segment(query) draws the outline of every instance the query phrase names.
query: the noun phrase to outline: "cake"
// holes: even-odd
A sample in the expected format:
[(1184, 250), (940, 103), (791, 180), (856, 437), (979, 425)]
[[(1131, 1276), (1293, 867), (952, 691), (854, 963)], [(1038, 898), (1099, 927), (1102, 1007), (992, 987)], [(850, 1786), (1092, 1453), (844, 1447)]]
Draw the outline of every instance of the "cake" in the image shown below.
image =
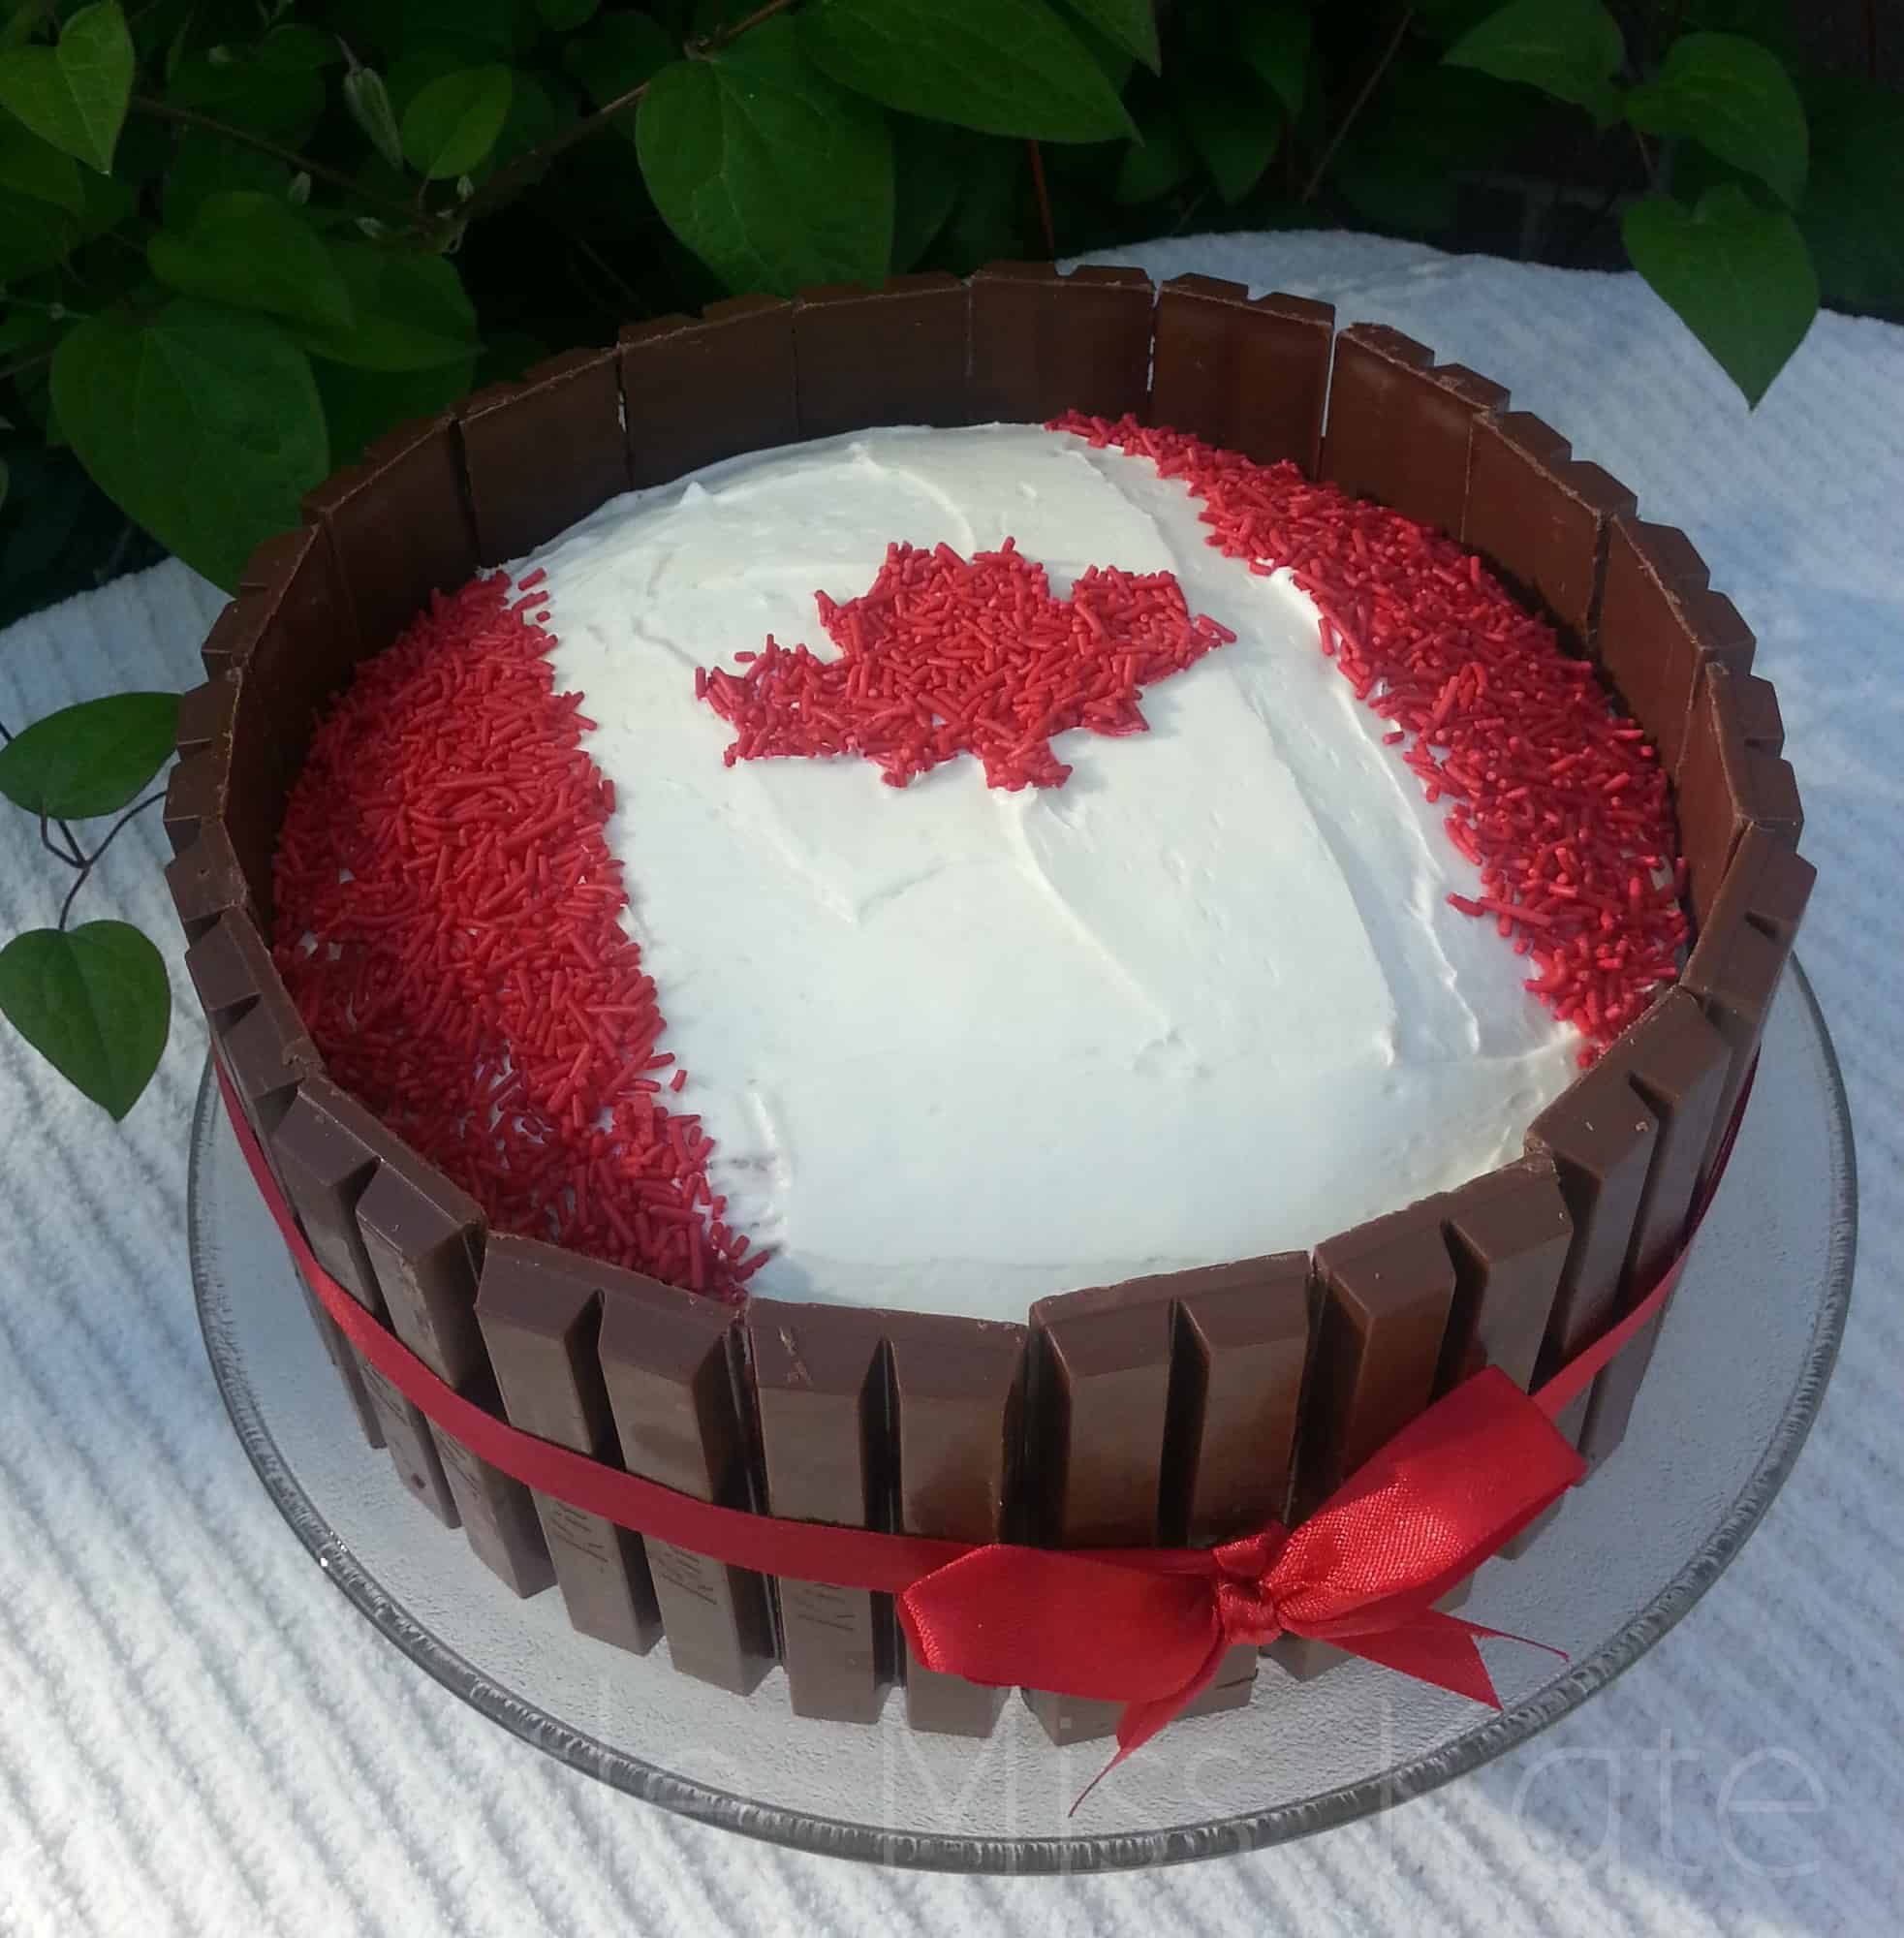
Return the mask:
[[(1004, 266), (645, 325), (393, 436), (313, 496), (305, 527), (262, 548), (208, 641), (166, 810), (189, 963), (222, 1066), (319, 1263), (446, 1382), (524, 1430), (695, 1495), (787, 1517), (1058, 1546), (1211, 1543), (1309, 1510), (1434, 1398), (1484, 1362), (1528, 1387), (1607, 1328), (1666, 1269), (1715, 1163), (1811, 882), (1773, 695), (1751, 672), (1752, 639), (1683, 539), (1493, 386), (1392, 331), (1202, 279)], [(983, 1735), (1000, 1697), (906, 1661), (887, 1597), (746, 1574), (536, 1497), (433, 1426), (315, 1311), (361, 1426), (516, 1593), (558, 1584), (578, 1630), (745, 1693), (777, 1662), (799, 1713), (871, 1721), (896, 1679), (915, 1727)], [(1591, 1460), (1617, 1445), (1648, 1354), (1642, 1333), (1563, 1423)], [(1055, 1739), (1106, 1733), (1108, 1704), (1033, 1694)], [(1247, 1700), (1256, 1652), (1238, 1649), (1202, 1706)]]

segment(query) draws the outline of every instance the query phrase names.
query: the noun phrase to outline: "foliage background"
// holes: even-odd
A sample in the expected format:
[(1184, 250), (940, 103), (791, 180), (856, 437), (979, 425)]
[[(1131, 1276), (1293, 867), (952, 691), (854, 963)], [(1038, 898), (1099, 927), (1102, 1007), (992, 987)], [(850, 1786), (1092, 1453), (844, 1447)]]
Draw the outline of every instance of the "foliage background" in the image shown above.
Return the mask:
[[(1820, 39), (1820, 9), (1784, 0), (652, 0), (643, 8), (578, 0), (0, 0), (0, 622), (170, 549), (225, 586), (257, 540), (295, 520), (299, 494), (390, 425), (640, 316), (699, 307), (720, 295), (1099, 249), (1166, 233), (1343, 225), (1566, 263), (1636, 266), (1755, 403), (1805, 333), (1819, 301), (1904, 316), (1904, 101), (1880, 81), (1882, 8), (1868, 0), (1837, 45)], [(164, 969), (139, 931), (108, 921), (67, 927), (77, 893), (120, 819), (82, 841), (70, 824), (136, 812), (171, 743), (172, 696), (120, 696), (0, 737), (0, 790), (28, 813), (9, 834), (74, 873), (57, 922), (0, 948), (0, 1012), (116, 1116), (135, 1101), (164, 1043)]]

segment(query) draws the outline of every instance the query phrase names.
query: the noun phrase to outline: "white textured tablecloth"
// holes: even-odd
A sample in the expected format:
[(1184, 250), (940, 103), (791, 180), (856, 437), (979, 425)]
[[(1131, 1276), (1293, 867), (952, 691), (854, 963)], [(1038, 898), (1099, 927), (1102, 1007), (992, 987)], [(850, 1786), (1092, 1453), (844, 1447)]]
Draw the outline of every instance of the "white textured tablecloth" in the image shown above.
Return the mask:
[[(1898, 1650), (1904, 1584), (1904, 1346), (1894, 1264), (1904, 1224), (1899, 843), (1904, 831), (1904, 328), (1826, 315), (1755, 416), (1637, 277), (1563, 272), (1343, 235), (1183, 239), (1129, 255), (1159, 276), (1197, 269), (1333, 299), (1342, 320), (1389, 321), (1498, 380), (1639, 493), (1643, 511), (1687, 528), (1760, 637), (1760, 665), (1777, 680), (1821, 880), (1801, 948), (1843, 1056), (1860, 1151), (1864, 1216), (1857, 1290), (1836, 1380), (1798, 1469), (1742, 1556), (1677, 1630), (1612, 1687), (1530, 1746), (1430, 1797), (1307, 1843), (1143, 1876), (1005, 1881), (893, 1873), (775, 1849), (671, 1817), (574, 1774), (475, 1715), (342, 1608), (258, 1486), (218, 1404), (194, 1320), (183, 1220), (188, 1115), (204, 1052), (163, 885), (157, 815), (128, 830), (86, 891), (81, 915), (126, 914), (162, 939), (175, 983), (172, 1040), (152, 1089), (118, 1130), (0, 1026), (0, 1935), (490, 1934), (735, 1931), (1077, 1933), (1220, 1930), (1874, 1934), (1897, 1928), (1904, 1892), (1904, 1686)], [(13, 728), (64, 703), (134, 685), (188, 686), (216, 594), (172, 564), (30, 618), (0, 637), (0, 718)], [(64, 884), (17, 819), (0, 840), (0, 935), (52, 919)]]

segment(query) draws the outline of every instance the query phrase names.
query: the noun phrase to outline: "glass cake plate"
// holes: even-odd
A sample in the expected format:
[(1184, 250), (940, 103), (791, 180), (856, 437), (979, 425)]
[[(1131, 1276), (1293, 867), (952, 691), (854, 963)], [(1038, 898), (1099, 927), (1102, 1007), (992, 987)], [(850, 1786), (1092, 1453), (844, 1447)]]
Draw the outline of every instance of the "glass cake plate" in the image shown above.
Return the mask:
[(1505, 1640), (1483, 1644), (1506, 1706), (1498, 1713), (1357, 1660), (1301, 1683), (1265, 1659), (1248, 1708), (1176, 1724), (1108, 1779), (1075, 1817), (1069, 1805), (1107, 1759), (1104, 1743), (1056, 1749), (1015, 1698), (986, 1742), (914, 1735), (895, 1691), (876, 1728), (796, 1719), (777, 1672), (747, 1701), (670, 1672), (660, 1655), (636, 1659), (570, 1630), (556, 1590), (518, 1602), (476, 1559), (461, 1533), (442, 1529), (411, 1501), (387, 1458), (360, 1441), (273, 1228), (229, 1132), (208, 1068), (193, 1128), (189, 1226), (199, 1310), (212, 1368), (242, 1443), (265, 1487), (328, 1581), (415, 1662), (484, 1714), (550, 1755), (636, 1797), (748, 1835), (857, 1860), (956, 1870), (1020, 1872), (1141, 1866), (1233, 1853), (1334, 1827), (1433, 1788), (1521, 1743), (1612, 1680), (1680, 1618), (1732, 1558), (1782, 1485), (1819, 1409), (1846, 1319), (1856, 1240), (1857, 1201), (1851, 1126), (1838, 1066), (1813, 991), (1795, 962), (1765, 1034), (1758, 1085), (1728, 1173), (1666, 1324), (1627, 1438), (1525, 1554), (1482, 1569), (1463, 1613), (1567, 1650), (1569, 1662)]

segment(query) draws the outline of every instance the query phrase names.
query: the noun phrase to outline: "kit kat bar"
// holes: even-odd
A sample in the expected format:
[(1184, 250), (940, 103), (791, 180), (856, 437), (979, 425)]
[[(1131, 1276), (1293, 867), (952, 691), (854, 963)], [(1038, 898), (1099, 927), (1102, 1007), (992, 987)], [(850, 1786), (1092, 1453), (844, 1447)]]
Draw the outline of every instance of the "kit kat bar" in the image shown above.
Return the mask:
[(637, 488), (666, 482), (724, 458), (793, 443), (799, 439), (791, 302), (760, 295), (715, 301), (699, 320), (673, 313), (621, 329), (618, 346), (630, 479)]
[[(1536, 1381), (1545, 1381), (1619, 1317), (1630, 1253), (1658, 1136), (1658, 1123), (1619, 1067), (1603, 1058), (1533, 1121), (1526, 1138), (1529, 1154), (1551, 1159), (1575, 1229), (1536, 1370)], [(1577, 1446), (1588, 1400), (1582, 1394), (1556, 1421), (1561, 1431)]]
[[(901, 1532), (978, 1545), (1009, 1538), (1019, 1458), (1026, 1334), (1021, 1326), (945, 1315), (886, 1312), (880, 1315), (888, 1349), (896, 1449), (896, 1522)], [(911, 1655), (902, 1639), (907, 1720), (914, 1729), (977, 1737), (989, 1735), (1008, 1692), (927, 1668)]]
[[(1456, 1273), (1443, 1227), (1446, 1201), (1433, 1197), (1325, 1241), (1314, 1257), (1315, 1339), (1303, 1408), (1293, 1506), (1295, 1518), (1305, 1517), (1385, 1443), (1427, 1407), (1432, 1398), (1455, 1294)], [(1305, 1680), (1343, 1660), (1341, 1650), (1308, 1638), (1285, 1635), (1266, 1651), (1286, 1672)]]
[(963, 281), (936, 272), (892, 277), (875, 290), (844, 284), (800, 291), (793, 316), (800, 436), (814, 439), (887, 424), (960, 425), (973, 421), (967, 377), (969, 291)]
[(1717, 660), (1737, 673), (1751, 671), (1756, 640), (1728, 598), (1709, 589), (1706, 564), (1685, 534), (1676, 528), (1619, 514), (1610, 520), (1597, 639), (1599, 660), (1630, 711), (1653, 740), (1667, 772), (1675, 771), (1684, 746), (1693, 701), (1704, 664)]
[[(1155, 1279), (1055, 1296), (1033, 1304), (1027, 1415), (1028, 1538), (1048, 1547), (1146, 1546), (1158, 1543), (1172, 1357), (1173, 1304)], [(1122, 1705), (1059, 1693), (1026, 1690), (1025, 1699), (1050, 1738), (1059, 1745), (1113, 1735)]]
[(1445, 1200), (1445, 1230), (1455, 1271), (1455, 1292), (1435, 1388), (1437, 1397), (1489, 1364), (1497, 1367), (1524, 1391), (1530, 1389), (1572, 1241), (1573, 1226), (1552, 1159), (1542, 1156), (1520, 1159), (1474, 1180)]
[(1752, 826), (1744, 830), (1687, 964), (1680, 985), (1696, 998), (1728, 1047), (1728, 1072), (1710, 1138), (1701, 1163), (1701, 1186), (1709, 1182), (1806, 909), (1817, 871), (1778, 832)]
[(200, 938), (229, 911), (251, 911), (250, 889), (235, 850), (221, 821), (201, 824), (196, 841), (166, 863), (164, 873), (182, 933), (189, 943)]
[(1522, 411), (1478, 416), (1474, 422), (1461, 542), (1485, 556), (1517, 594), (1547, 609), (1566, 641), (1577, 651), (1590, 650), (1594, 644), (1609, 519), (1637, 509), (1634, 494), (1597, 465), (1571, 459), (1569, 443), (1536, 416)]
[[(1668, 992), (1614, 1043), (1603, 1060), (1622, 1070), (1659, 1126), (1630, 1245), (1621, 1298), (1622, 1313), (1642, 1298), (1669, 1269), (1684, 1241), (1705, 1153), (1712, 1137), (1730, 1063), (1725, 1044), (1691, 994), (1677, 988)], [(1589, 1462), (1605, 1458), (1623, 1438), (1664, 1318), (1663, 1311), (1649, 1320), (1594, 1381), (1578, 1446)]]
[(229, 669), (207, 678), (199, 685), (184, 692), (179, 699), (175, 741), (181, 755), (199, 752), (210, 747), (230, 748), (237, 692), (237, 674)]
[[(381, 1146), (379, 1167), (355, 1207), (359, 1232), (393, 1332), (440, 1378), (463, 1396), (500, 1417), (501, 1404), (474, 1313), (484, 1224), (477, 1203), (391, 1137)], [(539, 1593), (554, 1580), (544, 1534), (527, 1488), (488, 1464), (434, 1422), (431, 1431), (451, 1494), (473, 1551), (519, 1597)]]
[[(890, 1527), (892, 1468), (882, 1315), (864, 1309), (754, 1298), (746, 1308), (745, 1334), (765, 1472), (764, 1510), (776, 1516), (887, 1530)], [(821, 1719), (866, 1723), (877, 1721), (895, 1666), (892, 1598), (784, 1577), (775, 1579), (782, 1656), (795, 1713)]]
[(1704, 924), (1732, 859), (1748, 827), (1759, 826), (1790, 847), (1795, 849), (1803, 828), (1802, 808), (1793, 770), (1782, 757), (1783, 728), (1774, 691), (1768, 682), (1712, 660), (1702, 666), (1675, 780), (1681, 839), (1688, 869), (1688, 898), (1696, 924)]
[(1139, 269), (1086, 266), (1064, 274), (1049, 263), (998, 262), (986, 266), (971, 279), (971, 405), (974, 422), (1042, 422), (1072, 410), (1115, 421), (1126, 414), (1145, 415), (1149, 398), (1154, 289)]
[[(356, 1219), (357, 1203), (377, 1170), (382, 1128), (368, 1111), (320, 1074), (303, 1078), (296, 1097), (270, 1139), (282, 1181), (319, 1265), (375, 1318), (386, 1318), (384, 1301)], [(382, 1425), (384, 1441), (404, 1485), (448, 1527), (458, 1526), (458, 1516), (426, 1418), (381, 1371), (365, 1362), (360, 1369)]]
[[(602, 1321), (602, 1278), (613, 1269), (535, 1240), (492, 1233), (486, 1242), (480, 1273), (476, 1313), (508, 1421), (522, 1431), (612, 1465), (623, 1465), (597, 1350)], [(579, 1633), (639, 1654), (650, 1650), (663, 1633), (649, 1562), (641, 1537), (597, 1515), (536, 1491), (531, 1497), (546, 1539), (548, 1557), (572, 1625)]]
[(1460, 365), (1436, 365), (1427, 347), (1386, 326), (1356, 324), (1336, 333), (1321, 475), (1352, 494), (1372, 497), (1420, 521), (1458, 537), (1464, 515), (1474, 424), (1479, 415), (1507, 409), (1509, 392)]
[(1163, 283), (1158, 295), (1152, 379), (1152, 420), (1267, 464), (1291, 459), (1309, 477), (1317, 473), (1329, 374), (1334, 311), (1327, 303), (1278, 293), (1251, 300), (1245, 285), (1189, 273)]
[[(604, 1303), (598, 1349), (601, 1371), (628, 1470), (717, 1506), (758, 1509), (749, 1426), (741, 1412), (736, 1376), (738, 1334), (733, 1309), (629, 1272), (602, 1270)], [(655, 1539), (646, 1544), (660, 1615), (674, 1669), (741, 1695), (751, 1692), (773, 1663), (776, 1647), (765, 1578)]]

